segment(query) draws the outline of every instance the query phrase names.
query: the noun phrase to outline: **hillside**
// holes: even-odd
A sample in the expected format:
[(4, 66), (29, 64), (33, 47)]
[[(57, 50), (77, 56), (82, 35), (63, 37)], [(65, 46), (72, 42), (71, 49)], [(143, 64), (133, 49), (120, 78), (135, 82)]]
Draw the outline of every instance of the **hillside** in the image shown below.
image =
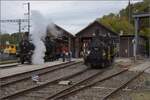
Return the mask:
[[(126, 8), (121, 10), (118, 14), (110, 13), (109, 15), (105, 15), (101, 18), (99, 18), (99, 21), (103, 24), (119, 34), (122, 30), (123, 34), (134, 34), (134, 19), (132, 17), (133, 14), (136, 13), (146, 13), (150, 12), (150, 1), (148, 0), (143, 0), (143, 2), (139, 2), (134, 4), (129, 4)], [(139, 34), (142, 35), (150, 37), (150, 18), (145, 18), (140, 21), (140, 27)]]

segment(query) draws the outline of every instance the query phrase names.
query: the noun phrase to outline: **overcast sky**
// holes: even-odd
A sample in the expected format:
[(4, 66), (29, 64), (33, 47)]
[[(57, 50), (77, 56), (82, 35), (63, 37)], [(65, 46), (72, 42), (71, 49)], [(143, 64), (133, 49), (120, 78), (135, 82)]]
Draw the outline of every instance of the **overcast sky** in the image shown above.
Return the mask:
[[(31, 8), (31, 10), (36, 10), (40, 12), (45, 18), (55, 23), (73, 34), (75, 34), (79, 31), (97, 18), (101, 17), (110, 13), (118, 13), (121, 9), (125, 8), (128, 4), (128, 0), (109, 0), (107, 1), (1, 1), (1, 11), (0, 18), (4, 20), (5, 19), (9, 19), (28, 18), (26, 17), (28, 16), (23, 13), (27, 13), (27, 5), (23, 4), (29, 2), (30, 2)], [(4, 32), (12, 33), (14, 32), (18, 32), (18, 24), (16, 23), (1, 23), (1, 31)], [(24, 26), (28, 25), (25, 23), (21, 26), (26, 28), (22, 29), (22, 31), (26, 31), (28, 29)], [(142, 1), (143, 0), (131, 0), (131, 3)]]

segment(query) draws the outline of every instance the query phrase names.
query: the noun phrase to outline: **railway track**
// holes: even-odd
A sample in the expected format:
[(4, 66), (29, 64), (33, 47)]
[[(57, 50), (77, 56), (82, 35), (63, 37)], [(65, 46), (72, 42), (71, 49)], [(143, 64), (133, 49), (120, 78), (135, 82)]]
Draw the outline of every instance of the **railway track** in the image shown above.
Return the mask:
[(2, 64), (0, 65), (0, 69), (10, 68), (15, 67), (21, 64), (17, 63), (10, 63), (8, 64)]
[(14, 63), (18, 63), (20, 61), (16, 60), (7, 60), (5, 61), (1, 60), (0, 63), (0, 65), (9, 64)]
[(30, 78), (33, 74), (41, 75), (51, 72), (64, 68), (65, 68), (72, 65), (80, 63), (81, 62), (77, 62), (71, 61), (73, 62), (68, 63), (70, 62), (61, 64), (48, 67), (47, 67), (40, 69), (35, 70), (26, 72), (13, 75), (5, 77), (0, 78), (1, 80), (1, 86), (5, 86), (16, 82), (22, 81), (22, 80)]
[(138, 72), (131, 77), (129, 77), (131, 78), (121, 84), (117, 86), (119, 87), (116, 88), (105, 96), (103, 99), (103, 100), (107, 100), (108, 99), (120, 90), (124, 88), (126, 86), (131, 82), (137, 78), (144, 73), (144, 71), (150, 68), (150, 67), (146, 68), (142, 71)]
[(122, 70), (118, 72), (114, 73), (103, 78), (97, 79), (99, 78), (94, 78), (93, 80), (79, 84), (78, 84), (74, 87), (72, 88), (71, 86), (72, 89), (70, 91), (66, 91), (70, 89), (64, 90), (62, 90), (66, 92), (63, 92), (55, 94), (55, 96), (51, 96), (46, 98), (46, 100), (55, 100), (62, 99), (68, 96), (72, 96), (71, 95), (80, 91), (86, 89), (95, 85), (100, 82), (102, 82), (111, 78), (118, 75), (127, 71), (127, 69), (123, 69), (125, 70)]
[[(16, 97), (18, 99), (25, 100), (23, 99), (34, 100), (37, 98), (39, 100), (57, 100), (62, 99), (69, 100), (71, 99), (66, 99), (75, 94), (77, 94), (82, 91), (85, 91), (90, 88), (90, 89), (96, 87), (94, 86), (101, 87), (106, 83), (113, 83), (113, 81), (116, 83), (118, 83), (117, 87), (113, 88), (110, 91), (109, 89), (111, 88), (107, 87), (105, 88), (108, 89), (106, 93), (103, 92), (105, 91), (101, 91), (104, 95), (98, 99), (102, 100), (106, 100), (108, 99), (118, 91), (123, 88), (136, 78), (142, 74), (146, 69), (140, 72), (131, 73), (128, 69), (120, 69), (116, 71), (112, 71), (115, 69), (108, 69), (98, 70), (84, 69), (85, 70), (81, 70), (75, 73), (71, 73), (70, 75), (66, 75), (58, 78), (56, 78), (53, 80), (48, 80), (41, 84), (30, 87), (17, 91), (16, 92), (6, 96), (2, 97), (1, 100), (3, 100), (11, 98), (11, 100), (16, 100)], [(73, 82), (73, 84), (64, 86), (58, 84), (59, 80), (60, 82), (62, 80), (66, 80), (72, 82)], [(120, 79), (126, 76), (128, 74), (131, 76), (121, 80), (116, 80), (115, 81), (116, 77), (120, 77)], [(56, 91), (54, 93), (53, 91), (56, 87)]]
[[(75, 84), (71, 85), (71, 88), (70, 86), (66, 88), (68, 89), (72, 88), (79, 84), (81, 84), (81, 83), (86, 81), (92, 78), (93, 78), (98, 75), (102, 73), (104, 71), (100, 70), (92, 70), (88, 68), (84, 69), (86, 70), (82, 70), (76, 73), (66, 76), (56, 79), (52, 81), (47, 82), (43, 84), (39, 85), (29, 89), (27, 89), (23, 91), (19, 91), (19, 92), (14, 94), (14, 95), (7, 96), (7, 97), (1, 99), (11, 98), (9, 97), (15, 97), (13, 96), (17, 95), (21, 94), (19, 95), (24, 94), (26, 94), (23, 92), (30, 92), (31, 93), (37, 90), (40, 90), (41, 91), (43, 87), (46, 87), (53, 84), (57, 84), (60, 80), (68, 80), (73, 81), (74, 79)], [(78, 78), (80, 77), (81, 75), (83, 79)], [(58, 92), (63, 92), (63, 90), (62, 90)], [(87, 74), (91, 73), (90, 74), (90, 75)], [(44, 95), (43, 98), (45, 98)], [(55, 95), (54, 93), (53, 96)]]
[[(67, 96), (75, 92), (77, 92), (81, 90), (92, 86), (99, 82), (106, 80), (121, 73), (125, 71), (126, 71), (128, 70), (123, 70), (119, 72), (117, 72), (114, 74), (106, 77), (100, 80), (94, 80), (95, 78), (96, 77), (100, 75), (104, 72), (104, 70), (98, 71), (97, 70), (92, 72), (95, 74), (89, 74), (89, 73), (90, 72), (86, 71), (87, 69), (83, 71), (82, 71), (78, 73), (63, 77), (62, 77), (58, 79), (54, 79), (53, 81), (49, 81), (42, 84), (38, 86), (37, 85), (33, 87), (31, 87), (18, 91), (14, 93), (1, 98), (2, 100), (5, 99), (15, 97), (17, 95), (21, 95), (30, 92), (28, 93), (33, 93), (37, 90), (43, 91), (41, 90), (43, 89), (41, 88), (46, 87), (52, 84), (52, 83), (57, 84), (58, 81), (63, 80), (69, 80), (73, 81), (74, 80), (73, 77), (77, 77), (78, 76), (79, 78), (81, 73), (82, 75), (84, 71), (84, 73), (88, 72), (89, 75), (87, 76), (89, 77), (82, 77), (84, 78), (76, 81), (78, 82), (74, 82), (76, 83), (72, 85), (67, 87), (68, 88), (58, 89), (60, 90), (51, 95), (39, 97), (43, 99), (40, 100), (51, 100), (51, 99), (55, 100), (66, 97)], [(91, 83), (83, 86), (82, 87), (83, 83), (88, 83), (89, 81), (93, 83)], [(43, 90), (44, 92), (46, 91), (44, 90)], [(31, 97), (30, 100), (32, 100)], [(107, 70), (109, 69), (104, 69)], [(88, 70), (91, 71), (93, 70)], [(43, 92), (42, 94), (44, 94)], [(22, 96), (21, 97), (22, 99)]]
[[(52, 95), (46, 97), (45, 99), (48, 100), (52, 100), (50, 99), (54, 100), (59, 98), (60, 97), (62, 96), (59, 96), (67, 92), (72, 90), (73, 89), (77, 87), (75, 86), (78, 86), (85, 82), (89, 81), (98, 76), (99, 75), (100, 75), (106, 70), (101, 70), (97, 72), (94, 72), (94, 74), (87, 76), (89, 77), (85, 77), (85, 78), (80, 80), (71, 86), (68, 87), (59, 91)], [(71, 80), (73, 80), (72, 78)]]
[[(101, 93), (99, 94), (99, 98), (94, 100), (111, 100), (110, 98), (117, 92), (122, 89), (126, 86), (131, 82), (141, 75), (146, 69), (140, 72), (134, 72), (136, 73), (130, 72), (127, 70), (129, 69), (125, 69), (119, 72), (115, 73), (114, 73), (108, 76), (95, 81), (91, 82), (87, 84), (78, 85), (77, 87), (67, 92), (61, 92), (63, 93), (54, 94), (56, 95), (52, 97), (52, 96), (47, 98), (46, 100), (60, 100), (58, 99), (63, 100), (61, 99), (66, 100), (73, 100), (73, 96), (72, 99), (66, 97), (72, 97), (70, 96), (75, 95), (75, 93), (81, 94), (81, 95), (78, 95), (80, 97), (75, 99), (80, 100), (79, 98), (80, 98), (82, 94), (83, 91), (83, 94), (85, 90), (86, 92), (86, 89), (90, 88), (89, 89), (93, 88), (91, 87), (96, 88), (96, 87), (99, 88), (100, 86), (101, 91), (100, 91)], [(126, 77), (127, 74), (131, 74), (130, 77), (124, 78), (126, 79), (118, 80), (119, 81), (115, 80), (114, 81), (116, 85), (117, 83), (117, 87), (113, 88), (108, 87), (110, 86), (103, 88), (103, 90), (102, 87), (106, 86), (103, 84), (108, 84), (108, 83), (112, 84), (114, 82), (110, 79), (114, 78), (115, 79), (116, 77), (120, 77), (121, 78)], [(88, 100), (86, 99), (84, 99), (82, 97), (82, 100)], [(96, 84), (100, 84), (102, 85), (98, 85)], [(98, 86), (94, 87), (96, 85), (97, 85)], [(89, 100), (90, 100), (92, 99), (88, 99)], [(106, 91), (107, 89), (107, 93)], [(77, 94), (76, 96), (77, 98)], [(85, 97), (85, 94), (84, 95)]]
[(79, 71), (72, 73), (71, 74), (56, 78), (57, 79), (49, 80), (45, 80), (47, 81), (40, 83), (42, 84), (36, 84), (33, 86), (29, 86), (23, 89), (21, 89), (10, 94), (2, 97), (0, 99), (3, 100), (8, 99), (15, 96), (23, 94), (26, 92), (35, 90), (35, 89), (44, 87), (45, 86), (48, 84), (50, 84), (58, 81), (61, 80), (68, 78), (70, 78), (74, 76), (78, 75), (86, 71), (87, 70), (89, 69), (87, 68), (85, 69), (83, 69)]
[[(75, 65), (80, 63), (82, 62), (70, 62), (72, 63), (62, 64), (53, 66), (38, 70), (37, 70), (33, 72), (33, 71), (25, 73), (23, 73), (16, 76), (17, 75), (14, 75), (15, 78), (12, 77), (14, 76), (7, 77), (6, 77), (7, 80), (6, 80), (5, 81), (5, 77), (1, 79), (2, 83), (1, 84), (1, 89), (2, 89), (3, 93), (6, 91), (3, 91), (4, 90), (6, 89), (4, 88), (8, 88), (8, 92), (9, 91), (12, 91), (10, 90), (9, 89), (9, 87), (13, 87), (21, 83), (25, 84), (28, 85), (30, 85), (28, 83), (26, 84), (26, 82), (30, 82), (31, 84), (32, 79), (31, 81), (31, 76), (34, 72), (35, 75), (35, 73), (39, 75), (41, 77), (43, 77), (49, 74), (58, 70), (61, 70), (70, 66)], [(9, 80), (9, 78), (13, 79), (15, 80), (8, 81), (6, 81)], [(3, 95), (1, 99), (4, 99), (2, 98), (6, 96), (4, 96)], [(34, 85), (36, 84), (34, 83), (33, 83)], [(19, 78), (16, 77), (18, 76)], [(13, 90), (12, 92), (14, 92)], [(20, 77), (21, 76), (23, 77)]]

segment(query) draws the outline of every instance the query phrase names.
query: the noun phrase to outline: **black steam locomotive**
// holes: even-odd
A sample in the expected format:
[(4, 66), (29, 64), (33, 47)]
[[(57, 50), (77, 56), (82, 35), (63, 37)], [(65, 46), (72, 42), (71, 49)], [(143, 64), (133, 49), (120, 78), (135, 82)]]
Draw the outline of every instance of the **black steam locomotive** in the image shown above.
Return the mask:
[(110, 66), (113, 62), (113, 61), (115, 54), (115, 47), (112, 39), (110, 35), (111, 34), (101, 35), (99, 34), (99, 30), (96, 30), (95, 32), (95, 36), (93, 37), (88, 50), (86, 50), (86, 53), (84, 55), (84, 63), (87, 65), (92, 67), (93, 68), (97, 68)]
[[(19, 53), (20, 61), (23, 65), (25, 63), (23, 62), (28, 62), (30, 65), (32, 62), (31, 63), (33, 52), (35, 48), (34, 44), (32, 42), (29, 38), (29, 34), (26, 32), (24, 36), (23, 37), (23, 38), (19, 44), (19, 50), (20, 48)], [(55, 41), (53, 41), (47, 36), (46, 35), (45, 41), (43, 41), (45, 45), (46, 49), (44, 60), (46, 61), (50, 61), (58, 59), (57, 57), (56, 59), (56, 51), (55, 53), (56, 48)]]
[(19, 54), (21, 64), (24, 64), (24, 62), (27, 62), (31, 64), (31, 62), (33, 51), (35, 48), (35, 46), (28, 40), (24, 39), (20, 41), (22, 42), (19, 43), (19, 49), (20, 47)]

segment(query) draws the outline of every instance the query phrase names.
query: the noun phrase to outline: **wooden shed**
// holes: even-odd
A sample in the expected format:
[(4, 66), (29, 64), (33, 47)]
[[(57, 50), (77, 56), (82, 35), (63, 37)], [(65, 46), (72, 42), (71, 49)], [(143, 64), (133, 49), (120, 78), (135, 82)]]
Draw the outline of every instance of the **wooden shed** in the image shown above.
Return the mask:
[(93, 35), (97, 29), (101, 32), (99, 34), (105, 35), (109, 33), (113, 39), (114, 39), (115, 43), (119, 42), (119, 40), (118, 42), (119, 38), (118, 34), (114, 32), (105, 26), (100, 23), (101, 22), (95, 21), (93, 22), (86, 27), (76, 34), (75, 45), (75, 51), (76, 51), (75, 53), (76, 57), (80, 57), (82, 56), (83, 48), (84, 44), (89, 45), (90, 41), (91, 42)]
[[(122, 57), (133, 57), (134, 55), (133, 50), (134, 52), (133, 48), (134, 50), (134, 44), (133, 46), (134, 42), (134, 37), (136, 36), (132, 35), (123, 35), (121, 36), (120, 37), (120, 43), (119, 56)], [(137, 51), (137, 55), (140, 56), (144, 56), (148, 55), (148, 38), (143, 36), (138, 36), (138, 40)]]

